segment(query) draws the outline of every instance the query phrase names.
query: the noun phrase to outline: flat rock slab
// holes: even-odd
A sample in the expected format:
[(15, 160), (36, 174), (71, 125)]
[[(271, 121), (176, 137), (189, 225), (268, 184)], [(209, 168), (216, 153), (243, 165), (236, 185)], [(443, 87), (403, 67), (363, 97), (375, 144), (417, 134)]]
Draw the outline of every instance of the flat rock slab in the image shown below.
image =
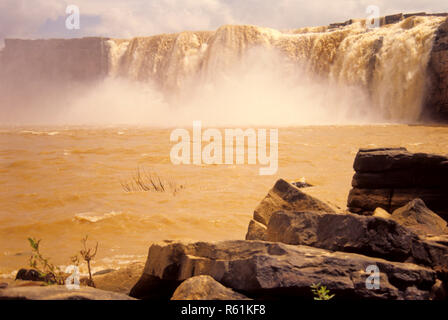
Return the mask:
[(127, 295), (101, 290), (89, 287), (80, 287), (80, 289), (68, 289), (66, 286), (54, 285), (48, 286), (17, 287), (0, 289), (0, 300), (136, 300)]
[(391, 219), (386, 219), (372, 216), (368, 217), (354, 214), (331, 214), (303, 212), (276, 212), (272, 216), (268, 225), (265, 238), (267, 241), (280, 242), (288, 244), (306, 245), (330, 250), (357, 253), (369, 256), (382, 258), (393, 261), (414, 263), (432, 267), (440, 266), (448, 269), (448, 247), (443, 245), (423, 240), (418, 235)]
[[(336, 299), (352, 298), (379, 299), (428, 299), (430, 290), (436, 281), (436, 272), (428, 268), (408, 263), (393, 262), (351, 253), (336, 252), (304, 246), (295, 246), (272, 242), (235, 240), (234, 241), (185, 243), (178, 242), (153, 244), (150, 248), (143, 275), (131, 291), (131, 296), (138, 298), (157, 299), (169, 299), (182, 281), (198, 275), (209, 275), (226, 287), (252, 298), (278, 299), (283, 298), (301, 298), (312, 299), (310, 286), (316, 282), (325, 285), (336, 295)], [(366, 268), (373, 265), (378, 267), (380, 272), (380, 288), (375, 290), (366, 288), (366, 279), (371, 274), (366, 272)]]
[(251, 300), (243, 295), (236, 292), (231, 289), (225, 287), (211, 277), (207, 275), (202, 275), (190, 278), (186, 280), (177, 288), (172, 297), (171, 300)]
[(440, 155), (420, 153), (411, 153), (405, 148), (380, 148), (376, 149), (360, 149), (356, 156), (353, 166), (356, 172), (365, 172), (369, 173), (376, 172), (392, 171), (398, 169), (420, 169), (424, 170), (428, 168), (446, 170), (448, 166), (448, 157)]

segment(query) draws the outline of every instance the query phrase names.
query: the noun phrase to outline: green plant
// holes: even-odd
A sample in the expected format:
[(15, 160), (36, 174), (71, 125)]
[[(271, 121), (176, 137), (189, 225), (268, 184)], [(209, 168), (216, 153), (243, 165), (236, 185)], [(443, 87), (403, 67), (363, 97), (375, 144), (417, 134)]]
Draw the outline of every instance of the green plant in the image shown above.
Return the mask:
[(319, 283), (317, 284), (312, 284), (311, 286), (311, 290), (314, 295), (314, 300), (329, 300), (331, 299), (336, 295), (332, 294), (330, 296), (330, 290), (327, 289), (326, 286), (321, 286), (321, 284)]
[(50, 262), (48, 258), (46, 258), (41, 254), (40, 249), (40, 245), (41, 239), (37, 240), (33, 238), (28, 238), (28, 240), (32, 249), (32, 253), (30, 257), (29, 262), (30, 267), (36, 270), (39, 274), (40, 278), (48, 284), (64, 284), (64, 276), (61, 270)]

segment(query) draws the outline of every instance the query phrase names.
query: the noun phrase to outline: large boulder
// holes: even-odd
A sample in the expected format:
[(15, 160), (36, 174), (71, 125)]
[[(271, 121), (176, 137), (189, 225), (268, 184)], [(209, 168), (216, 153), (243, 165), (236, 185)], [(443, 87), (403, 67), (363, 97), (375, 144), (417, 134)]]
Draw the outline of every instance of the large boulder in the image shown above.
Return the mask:
[(206, 275), (201, 275), (190, 278), (184, 281), (176, 290), (170, 300), (251, 300), (243, 295), (236, 292), (231, 289), (225, 287), (210, 276)]
[(253, 219), (250, 223), (246, 237), (247, 240), (260, 239), (260, 234), (263, 234), (264, 226), (268, 225), (271, 215), (275, 212), (281, 210), (301, 211), (303, 210), (315, 212), (336, 212), (330, 206), (322, 201), (303, 192), (297, 187), (280, 178), (254, 211)]
[(448, 247), (441, 244), (423, 240), (410, 230), (390, 219), (363, 216), (352, 214), (333, 214), (302, 212), (276, 212), (272, 216), (268, 225), (265, 240), (296, 245), (305, 245), (330, 250), (357, 253), (369, 256), (383, 258), (391, 261), (408, 262), (434, 267), (439, 266), (448, 268)]
[(136, 300), (127, 295), (101, 290), (90, 287), (81, 287), (78, 289), (69, 289), (65, 286), (61, 285), (51, 285), (49, 286), (36, 286), (14, 287), (8, 287), (4, 289), (0, 289), (0, 300)]
[(369, 215), (378, 207), (391, 212), (401, 207), (416, 198), (421, 198), (429, 208), (445, 219), (448, 219), (448, 203), (445, 198), (448, 193), (448, 157), (440, 155), (420, 153), (410, 153), (404, 148), (380, 148), (378, 149), (360, 149), (355, 158), (354, 165), (355, 173), (352, 180), (352, 189), (349, 194), (347, 206), (351, 212)]
[(415, 199), (404, 206), (394, 211), (390, 218), (418, 234), (426, 236), (433, 235), (441, 235), (446, 233), (447, 222), (432, 211), (426, 207), (425, 203), (420, 199)]
[[(312, 299), (310, 286), (315, 283), (320, 283), (326, 286), (336, 295), (335, 299), (353, 298), (374, 299), (428, 299), (432, 288), (436, 283), (436, 272), (428, 268), (409, 263), (392, 262), (381, 259), (350, 253), (335, 252), (306, 246), (297, 246), (261, 241), (233, 240), (235, 241), (183, 243), (179, 242), (154, 244), (150, 247), (144, 271), (139, 281), (131, 291), (131, 296), (138, 298), (169, 299), (182, 281), (198, 275), (209, 275), (226, 287), (230, 288), (251, 298), (266, 298), (270, 299), (291, 298), (298, 299), (303, 298)], [(366, 279), (371, 275), (367, 268), (379, 268), (380, 289), (367, 289)]]

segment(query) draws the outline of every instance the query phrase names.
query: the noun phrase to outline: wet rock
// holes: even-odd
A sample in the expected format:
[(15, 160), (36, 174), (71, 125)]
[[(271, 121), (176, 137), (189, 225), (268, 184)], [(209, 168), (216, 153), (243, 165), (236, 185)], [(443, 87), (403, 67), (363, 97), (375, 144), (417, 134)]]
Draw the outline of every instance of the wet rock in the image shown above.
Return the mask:
[(397, 209), (392, 213), (391, 218), (402, 225), (420, 235), (440, 235), (445, 234), (446, 230), (447, 222), (436, 214), (427, 208), (424, 202), (420, 199), (414, 199), (403, 207)]
[(330, 250), (363, 254), (363, 255), (382, 258), (392, 261), (405, 262), (411, 262), (431, 267), (442, 266), (448, 266), (448, 247), (424, 240), (419, 237), (415, 233), (392, 220), (375, 217), (369, 217), (352, 214), (333, 214), (302, 212), (275, 212), (271, 218), (266, 233), (265, 240), (275, 242), (297, 245), (305, 245)]
[[(157, 243), (150, 247), (144, 271), (139, 281), (131, 291), (131, 296), (139, 298), (169, 299), (182, 281), (198, 275), (209, 275), (226, 287), (230, 288), (252, 298), (280, 299), (286, 297), (312, 299), (310, 285), (319, 282), (326, 286), (336, 295), (335, 299), (353, 298), (374, 299), (428, 299), (432, 288), (436, 281), (436, 272), (428, 268), (409, 263), (393, 262), (351, 253), (336, 252), (304, 246), (297, 246), (261, 241), (251, 241), (238, 240), (209, 243), (205, 242), (189, 243)], [(374, 264), (380, 269), (380, 289), (366, 289), (366, 279), (371, 274), (366, 272), (366, 267)]]
[(181, 284), (175, 291), (170, 300), (251, 300), (243, 295), (236, 292), (231, 289), (227, 288), (215, 280), (211, 277), (207, 275), (200, 276), (196, 276), (188, 279), (181, 283)]
[(80, 289), (69, 289), (65, 286), (57, 285), (52, 285), (48, 286), (17, 287), (2, 289), (0, 291), (0, 300), (135, 300), (127, 295), (105, 291), (88, 287), (80, 287)]

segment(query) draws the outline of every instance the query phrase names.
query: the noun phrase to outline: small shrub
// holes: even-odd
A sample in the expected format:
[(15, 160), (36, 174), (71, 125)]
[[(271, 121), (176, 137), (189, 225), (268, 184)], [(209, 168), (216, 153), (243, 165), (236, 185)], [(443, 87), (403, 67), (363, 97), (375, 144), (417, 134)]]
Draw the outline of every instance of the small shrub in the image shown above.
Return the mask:
[(185, 187), (171, 180), (164, 179), (154, 172), (148, 172), (144, 169), (138, 168), (136, 172), (129, 181), (125, 182), (121, 182), (122, 189), (126, 192), (170, 192), (174, 195)]
[(39, 277), (43, 280), (48, 284), (63, 284), (65, 279), (64, 273), (56, 266), (51, 263), (48, 258), (46, 258), (41, 254), (40, 249), (40, 245), (41, 239), (37, 240), (33, 238), (28, 238), (32, 251), (29, 261), (29, 266), (35, 270), (39, 273)]

